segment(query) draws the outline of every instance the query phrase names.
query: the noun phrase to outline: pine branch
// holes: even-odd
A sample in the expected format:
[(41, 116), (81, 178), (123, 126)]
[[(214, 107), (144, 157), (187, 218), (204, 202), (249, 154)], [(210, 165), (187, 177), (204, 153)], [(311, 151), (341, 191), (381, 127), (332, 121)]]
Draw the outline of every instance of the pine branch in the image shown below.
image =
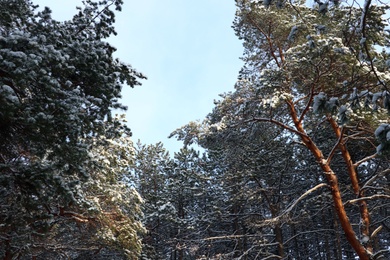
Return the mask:
[(256, 121), (261, 122), (269, 122), (279, 126), (287, 130), (300, 136), (309, 137), (304, 133), (300, 132), (285, 124), (279, 121), (275, 120), (271, 118), (265, 118), (253, 117), (255, 118), (245, 121), (245, 123)]
[(77, 35), (84, 30), (96, 20), (100, 15), (112, 5), (114, 4), (114, 1), (111, 2), (111, 3), (106, 6), (91, 19), (88, 23), (88, 24), (80, 28), (74, 35)]
[[(360, 30), (362, 34), (362, 37), (365, 38), (367, 37), (366, 32), (367, 18), (370, 6), (371, 6), (371, 0), (365, 0), (364, 6), (361, 18), (360, 25)], [(375, 76), (378, 80), (379, 84), (383, 86), (387, 91), (389, 91), (386, 84), (380, 79), (373, 63), (373, 59), (371, 56), (367, 42), (368, 41), (364, 41), (363, 46), (365, 50), (366, 54), (370, 64), (371, 69)]]

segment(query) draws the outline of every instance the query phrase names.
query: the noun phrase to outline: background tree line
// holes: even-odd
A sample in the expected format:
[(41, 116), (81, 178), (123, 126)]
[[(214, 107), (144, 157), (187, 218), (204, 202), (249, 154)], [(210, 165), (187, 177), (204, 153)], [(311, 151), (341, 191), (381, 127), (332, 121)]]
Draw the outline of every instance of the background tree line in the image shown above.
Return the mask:
[(72, 20), (61, 23), (52, 19), (49, 8), (39, 12), (29, 0), (2, 0), (0, 14), (0, 241), (0, 256), (4, 259), (308, 259), (390, 259), (389, 173), (390, 128), (388, 114), (390, 110), (389, 73), (389, 35), (386, 13), (389, 6), (367, 0), (363, 5), (336, 1), (308, 3), (304, 1), (254, 1), (236, 0), (237, 11), (233, 26), (238, 38), (243, 41), (245, 62), (233, 91), (221, 94), (214, 108), (204, 120), (190, 123), (174, 131), (171, 136), (183, 142), (183, 148), (171, 156), (161, 143), (147, 145), (132, 143), (130, 130), (122, 117), (110, 115), (113, 109), (125, 109), (119, 102), (122, 85), (136, 86), (145, 76), (112, 56), (116, 49), (103, 40), (115, 32), (113, 25), (115, 14), (113, 10), (120, 11), (123, 1), (87, 1)]

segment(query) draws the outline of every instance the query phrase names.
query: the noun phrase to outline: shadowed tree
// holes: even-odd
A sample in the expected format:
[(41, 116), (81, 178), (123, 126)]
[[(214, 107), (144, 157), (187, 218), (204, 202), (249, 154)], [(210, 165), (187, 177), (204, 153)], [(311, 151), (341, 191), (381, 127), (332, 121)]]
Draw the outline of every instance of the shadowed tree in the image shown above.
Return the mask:
[(134, 87), (143, 76), (127, 65), (112, 57), (116, 49), (104, 40), (115, 32), (113, 25), (115, 15), (113, 9), (120, 10), (123, 2), (119, 0), (94, 2), (87, 0), (71, 21), (59, 22), (51, 18), (51, 11), (47, 7), (40, 11), (29, 0), (2, 0), (0, 14), (0, 217), (0, 256), (4, 259), (27, 258), (77, 258), (82, 252), (95, 253), (113, 251), (124, 257), (135, 259), (140, 250), (139, 232), (143, 230), (138, 218), (140, 213), (139, 206), (141, 202), (136, 191), (123, 184), (124, 173), (132, 162), (132, 143), (128, 139), (131, 133), (121, 120), (112, 118), (110, 110), (126, 108), (118, 102), (123, 84)]

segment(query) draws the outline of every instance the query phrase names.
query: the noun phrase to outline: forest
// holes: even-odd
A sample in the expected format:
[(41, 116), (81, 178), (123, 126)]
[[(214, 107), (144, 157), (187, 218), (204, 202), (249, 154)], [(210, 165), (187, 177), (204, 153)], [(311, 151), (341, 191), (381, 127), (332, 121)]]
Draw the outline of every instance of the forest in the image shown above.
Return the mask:
[(390, 50), (389, 5), (381, 1), (299, 0), (236, 0), (236, 14), (232, 26), (237, 37), (243, 43), (242, 66), (233, 90), (217, 96), (212, 110), (205, 118), (172, 130), (170, 137), (182, 142), (182, 149), (172, 154), (161, 143), (145, 144), (132, 140), (131, 127), (124, 116), (113, 112), (128, 109), (120, 102), (122, 87), (138, 87), (146, 76), (114, 56), (116, 49), (106, 40), (115, 33), (115, 14), (121, 11), (124, 0), (85, 0), (71, 20), (60, 22), (52, 18), (50, 7), (39, 11), (31, 0), (0, 0), (0, 258), (4, 260), (86, 259), (199, 260), (235, 259), (240, 260), (267, 259), (390, 259)]

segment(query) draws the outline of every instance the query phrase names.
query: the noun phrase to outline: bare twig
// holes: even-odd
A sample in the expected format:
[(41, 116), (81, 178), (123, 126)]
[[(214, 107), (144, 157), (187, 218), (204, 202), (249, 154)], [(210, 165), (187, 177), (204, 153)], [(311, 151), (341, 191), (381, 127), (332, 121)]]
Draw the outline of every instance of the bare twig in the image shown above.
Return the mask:
[(292, 210), (297, 204), (311, 193), (320, 188), (325, 186), (329, 186), (325, 183), (321, 183), (310, 189), (303, 194), (288, 208), (279, 216), (282, 216), (286, 214)]
[(382, 194), (378, 194), (371, 196), (367, 197), (363, 197), (351, 200), (348, 201), (344, 203), (344, 205), (351, 204), (361, 201), (368, 200), (376, 199), (381, 198), (390, 199), (390, 195)]
[[(261, 235), (225, 235), (227, 236), (223, 236), (209, 237), (201, 240), (206, 241), (220, 240), (229, 239), (238, 239), (246, 237), (246, 238), (251, 237), (261, 237)], [(271, 243), (273, 244), (268, 244), (271, 245), (276, 245), (279, 243)]]
[(264, 258), (262, 258), (263, 260), (272, 259), (279, 258), (277, 259), (281, 259), (284, 257), (276, 255), (275, 255), (272, 255), (268, 256)]
[(375, 238), (376, 235), (380, 232), (383, 227), (381, 224), (380, 226), (373, 231), (370, 237), (371, 239)]
[(376, 157), (377, 155), (376, 153), (370, 156), (368, 156), (359, 161), (354, 163), (353, 166), (356, 167), (363, 163), (372, 159)]
[(317, 230), (314, 230), (310, 231), (300, 232), (297, 234), (291, 237), (284, 242), (284, 245), (288, 244), (289, 242), (294, 240), (297, 237), (301, 235), (304, 235), (310, 233), (316, 233), (331, 232), (335, 232), (335, 230), (333, 229), (321, 229)]
[(274, 224), (278, 222), (292, 210), (297, 204), (311, 193), (320, 188), (325, 186), (329, 186), (325, 183), (321, 183), (310, 189), (303, 194), (289, 207), (285, 210), (280, 215), (273, 218), (267, 219), (262, 222), (265, 224)]
[(390, 173), (390, 169), (387, 169), (383, 171), (378, 174), (377, 174), (370, 179), (365, 183), (361, 189), (362, 190), (367, 189), (372, 182), (379, 177), (380, 177), (386, 174)]

